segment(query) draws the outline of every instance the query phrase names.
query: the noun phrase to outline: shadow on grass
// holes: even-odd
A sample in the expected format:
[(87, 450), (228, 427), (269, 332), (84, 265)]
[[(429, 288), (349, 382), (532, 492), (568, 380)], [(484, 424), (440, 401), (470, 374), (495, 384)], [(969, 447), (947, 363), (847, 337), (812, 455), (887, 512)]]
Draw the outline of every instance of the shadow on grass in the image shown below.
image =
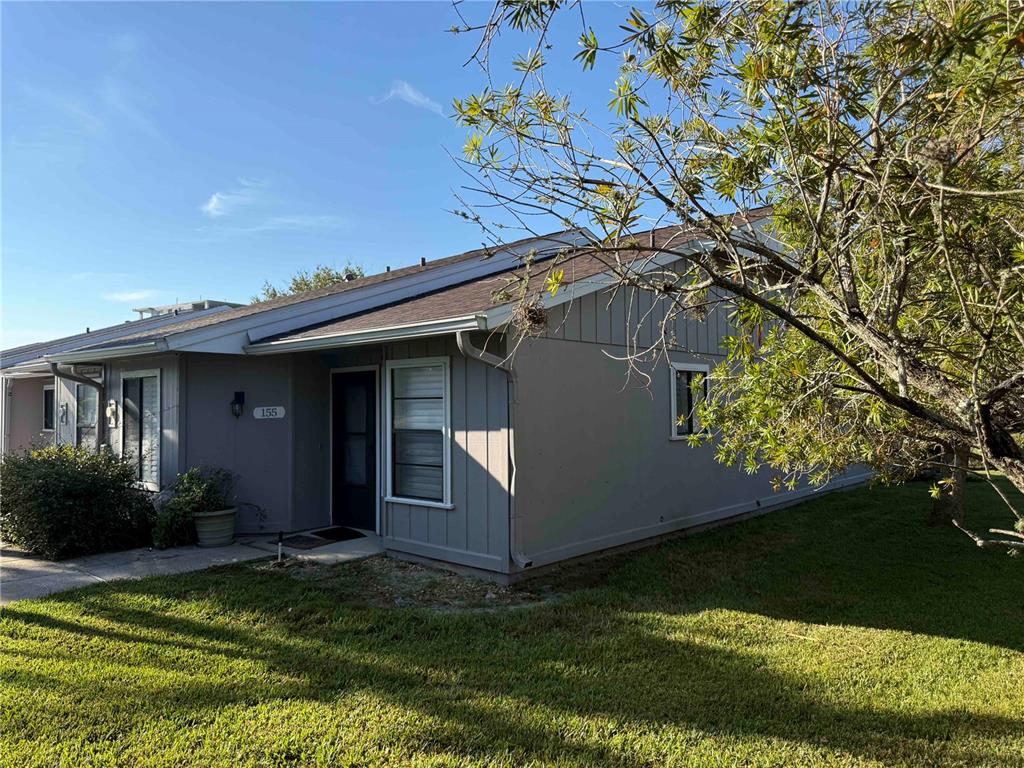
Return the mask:
[[(666, 631), (657, 618), (728, 608), (739, 615), (900, 630), (1024, 651), (1024, 608), (1019, 601), (1022, 561), (978, 550), (956, 531), (924, 527), (923, 486), (899, 489), (849, 492), (726, 529), (621, 557), (596, 584), (558, 603), (491, 614), (443, 615), (422, 610), (357, 608), (341, 603), (328, 584), (308, 584), (281, 573), (243, 567), (80, 590), (24, 607), (10, 606), (4, 619), (21, 634), (42, 633), (48, 653), (64, 662), (59, 673), (13, 668), (6, 683), (27, 692), (49, 688), (70, 703), (93, 698), (141, 723), (169, 716), (198, 723), (228, 705), (303, 699), (331, 703), (352, 692), (366, 691), (414, 715), (413, 723), (443, 721), (446, 726), (418, 725), (402, 749), (472, 758), (511, 753), (516, 761), (561, 759), (584, 764), (648, 765), (652, 760), (611, 739), (592, 737), (574, 720), (615, 723), (616, 732), (649, 733), (674, 728), (738, 738), (762, 737), (847, 753), (860, 758), (915, 764), (1019, 765), (1019, 756), (1002, 757), (982, 750), (979, 742), (1022, 743), (1022, 721), (967, 706), (916, 711), (895, 698), (853, 701), (813, 672), (793, 672), (752, 648)], [(108, 663), (160, 672), (188, 670), (188, 676), (131, 687), (121, 676), (67, 675), (64, 669), (76, 661), (75, 643), (83, 643)], [(248, 660), (261, 671), (253, 675), (203, 673), (234, 658)], [(974, 485), (971, 515), (1001, 514)], [(70, 709), (46, 714), (58, 720), (74, 716)], [(25, 658), (38, 658), (46, 652), (35, 649)], [(728, 624), (708, 631), (730, 633)]]
[[(952, 526), (932, 527), (925, 523), (930, 503), (926, 483), (913, 483), (897, 488), (858, 489), (821, 498), (796, 507), (693, 538), (671, 542), (644, 556), (631, 557), (609, 580), (609, 585), (640, 596), (640, 603), (659, 610), (688, 612), (712, 608), (730, 608), (775, 618), (820, 624), (837, 624), (896, 630), (972, 641), (1024, 652), (1024, 606), (1019, 589), (1024, 581), (1024, 558), (979, 548)], [(1008, 510), (987, 483), (969, 483), (967, 522), (976, 528), (1007, 527)]]

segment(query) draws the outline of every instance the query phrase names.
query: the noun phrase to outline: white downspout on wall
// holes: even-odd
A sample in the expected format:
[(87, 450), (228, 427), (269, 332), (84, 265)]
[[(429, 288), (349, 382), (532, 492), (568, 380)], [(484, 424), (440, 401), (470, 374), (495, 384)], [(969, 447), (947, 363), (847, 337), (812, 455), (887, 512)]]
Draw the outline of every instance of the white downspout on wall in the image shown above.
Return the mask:
[(473, 345), (469, 338), (468, 331), (456, 331), (457, 346), (463, 355), (506, 372), (508, 379), (508, 415), (509, 427), (508, 448), (510, 461), (509, 502), (509, 553), (512, 560), (519, 568), (525, 569), (532, 566), (532, 560), (521, 552), (519, 545), (516, 507), (515, 503), (516, 475), (515, 443), (517, 404), (516, 372), (509, 362), (496, 355), (481, 350)]

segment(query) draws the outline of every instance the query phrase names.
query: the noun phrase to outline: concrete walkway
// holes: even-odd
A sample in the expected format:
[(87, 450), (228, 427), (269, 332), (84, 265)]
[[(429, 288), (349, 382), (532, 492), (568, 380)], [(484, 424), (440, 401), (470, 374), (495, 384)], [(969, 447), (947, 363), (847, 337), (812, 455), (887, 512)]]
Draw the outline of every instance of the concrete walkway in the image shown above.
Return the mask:
[[(242, 562), (277, 555), (277, 546), (268, 535), (257, 537), (238, 538), (231, 546), (212, 548), (191, 546), (161, 550), (145, 548), (94, 555), (56, 562), (43, 559), (6, 545), (0, 546), (0, 604), (39, 597), (91, 584), (200, 570), (219, 565)], [(383, 549), (381, 539), (372, 533), (362, 538), (332, 543), (308, 550), (284, 547), (283, 552), (287, 555), (324, 563), (340, 562), (360, 559), (381, 553)]]

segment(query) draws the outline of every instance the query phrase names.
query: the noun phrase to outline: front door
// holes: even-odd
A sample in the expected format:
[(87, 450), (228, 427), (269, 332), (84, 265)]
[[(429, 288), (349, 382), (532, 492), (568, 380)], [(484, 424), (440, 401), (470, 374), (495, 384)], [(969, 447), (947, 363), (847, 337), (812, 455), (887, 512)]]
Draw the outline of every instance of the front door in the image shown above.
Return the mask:
[(332, 373), (332, 524), (370, 530), (376, 530), (376, 452), (377, 414), (376, 401), (376, 374), (374, 370)]

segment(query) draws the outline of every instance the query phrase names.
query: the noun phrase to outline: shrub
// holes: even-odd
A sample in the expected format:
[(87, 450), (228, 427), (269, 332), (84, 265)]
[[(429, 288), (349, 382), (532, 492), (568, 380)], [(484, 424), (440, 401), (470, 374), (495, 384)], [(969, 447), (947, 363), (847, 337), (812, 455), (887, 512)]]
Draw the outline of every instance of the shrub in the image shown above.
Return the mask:
[(234, 478), (227, 470), (192, 468), (177, 478), (173, 486), (158, 500), (153, 521), (153, 545), (158, 549), (194, 543), (196, 539), (194, 516), (197, 512), (214, 511), (231, 507)]
[(59, 559), (100, 552), (131, 548), (149, 544), (151, 506), (145, 493), (135, 486), (136, 469), (131, 463), (105, 451), (95, 453), (69, 446), (51, 446), (24, 453), (7, 455), (0, 462), (0, 538), (49, 559)]

